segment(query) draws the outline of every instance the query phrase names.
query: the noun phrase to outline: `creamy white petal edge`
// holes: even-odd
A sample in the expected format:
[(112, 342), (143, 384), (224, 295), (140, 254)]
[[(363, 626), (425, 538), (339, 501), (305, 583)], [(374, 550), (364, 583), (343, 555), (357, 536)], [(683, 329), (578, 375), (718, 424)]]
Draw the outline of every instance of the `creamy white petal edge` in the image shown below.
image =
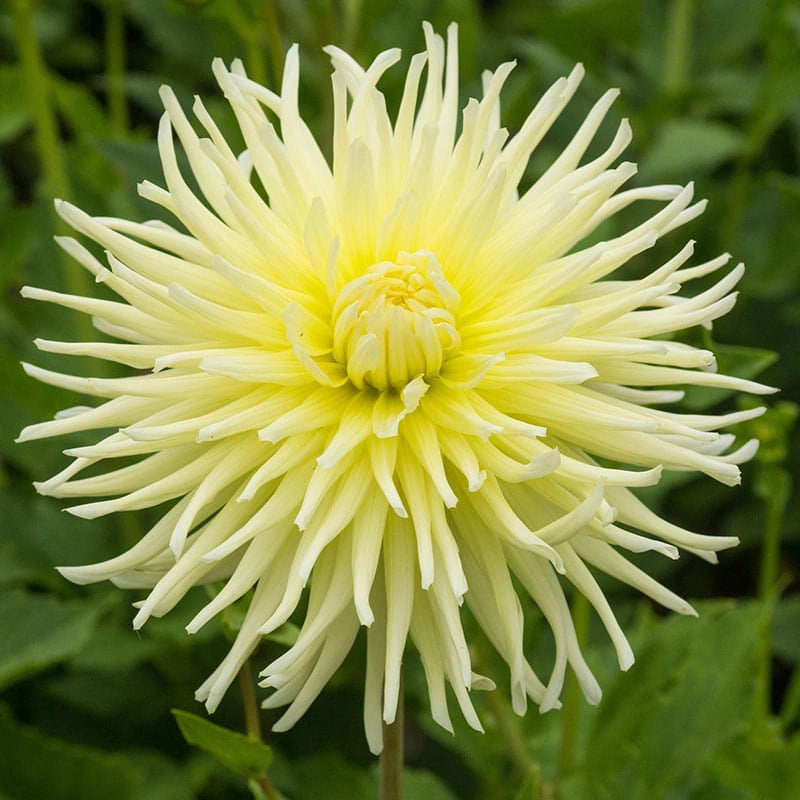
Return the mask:
[[(732, 308), (742, 267), (725, 272), (728, 256), (691, 267), (692, 243), (641, 280), (608, 279), (616, 269), (704, 210), (688, 185), (623, 189), (636, 165), (616, 162), (631, 137), (625, 120), (602, 156), (580, 163), (617, 92), (605, 93), (554, 164), (519, 196), (518, 186), (531, 153), (573, 95), (584, 73), (580, 65), (548, 90), (513, 137), (500, 126), (499, 95), (513, 63), (485, 75), (483, 98), (470, 100), (459, 115), (456, 27), (443, 40), (425, 24), (426, 51), (411, 58), (399, 112), (391, 120), (377, 82), (401, 55), (389, 49), (364, 70), (345, 53), (330, 46), (334, 107), (333, 164), (329, 165), (298, 111), (299, 50), (288, 51), (280, 96), (249, 80), (240, 62), (212, 67), (240, 127), (247, 151), (237, 158), (198, 98), (191, 123), (167, 86), (158, 139), (166, 187), (143, 183), (139, 193), (173, 213), (182, 226), (94, 217), (63, 201), (56, 204), (62, 219), (101, 248), (94, 254), (72, 237), (58, 242), (120, 300), (106, 301), (26, 287), (22, 294), (87, 313), (112, 341), (71, 343), (37, 340), (42, 351), (102, 358), (146, 371), (124, 378), (83, 378), (26, 366), (41, 381), (104, 400), (96, 408), (78, 407), (22, 431), (21, 441), (93, 429), (113, 429), (96, 444), (70, 450), (71, 466), (36, 488), (56, 498), (100, 497), (68, 510), (86, 518), (173, 501), (172, 509), (129, 551), (104, 563), (60, 570), (78, 584), (110, 579), (122, 587), (151, 589), (135, 616), (134, 627), (170, 611), (195, 584), (224, 580), (224, 588), (187, 627), (193, 633), (231, 603), (253, 591), (244, 623), (228, 655), (196, 693), (212, 712), (260, 638), (291, 618), (305, 591), (309, 599), (297, 642), (261, 672), (269, 706), (289, 706), (274, 728), (285, 730), (303, 714), (348, 653), (362, 625), (367, 638), (364, 720), (370, 749), (381, 750), (381, 722), (395, 717), (403, 653), (409, 636), (422, 659), (434, 719), (450, 729), (446, 683), (471, 726), (480, 729), (469, 690), (493, 688), (492, 681), (475, 673), (460, 619), (463, 601), (509, 666), (513, 709), (523, 714), (529, 697), (544, 711), (556, 706), (569, 663), (590, 703), (601, 693), (581, 654), (562, 585), (564, 578), (587, 596), (611, 636), (623, 670), (634, 656), (592, 572), (606, 572), (680, 614), (692, 607), (625, 559), (620, 551), (654, 550), (675, 559), (678, 546), (710, 560), (737, 540), (692, 533), (652, 514), (628, 489), (658, 482), (662, 469), (696, 470), (732, 486), (755, 443), (729, 453), (733, 437), (718, 430), (764, 410), (716, 416), (673, 412), (659, 407), (680, 399), (675, 383), (768, 393), (769, 387), (716, 373), (713, 354), (662, 336), (709, 323)], [(518, 585), (530, 594), (553, 630), (556, 657), (549, 677), (540, 679), (527, 659)], [(660, 202), (660, 210), (624, 235), (587, 247), (580, 243), (606, 218), (640, 200)], [(83, 478), (80, 471), (105, 460), (134, 456), (138, 462)], [(700, 293), (683, 294), (684, 285), (721, 269), (724, 277)], [(177, 135), (201, 195), (185, 183), (175, 154)], [(607, 469), (604, 459), (634, 467)]]

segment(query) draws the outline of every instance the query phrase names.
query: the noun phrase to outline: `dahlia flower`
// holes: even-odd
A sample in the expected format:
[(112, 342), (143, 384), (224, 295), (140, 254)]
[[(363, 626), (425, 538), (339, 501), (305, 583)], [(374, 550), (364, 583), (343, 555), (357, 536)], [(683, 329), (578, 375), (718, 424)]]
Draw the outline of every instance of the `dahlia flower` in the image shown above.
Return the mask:
[[(286, 730), (303, 714), (345, 658), (362, 626), (366, 629), (364, 723), (370, 749), (382, 749), (381, 723), (396, 718), (403, 653), (410, 637), (424, 668), (433, 719), (450, 730), (446, 683), (471, 727), (481, 729), (469, 690), (494, 688), (490, 678), (476, 674), (462, 624), (464, 603), (508, 666), (512, 707), (521, 714), (530, 698), (543, 711), (557, 706), (568, 663), (590, 703), (601, 692), (579, 649), (564, 590), (567, 581), (588, 598), (608, 632), (623, 670), (634, 662), (630, 646), (595, 578), (605, 572), (679, 614), (693, 608), (622, 555), (652, 550), (675, 559), (678, 546), (710, 561), (737, 540), (692, 533), (652, 513), (630, 489), (658, 483), (663, 469), (699, 471), (729, 486), (740, 482), (738, 464), (753, 456), (755, 441), (730, 452), (735, 438), (718, 430), (761, 413), (762, 409), (717, 415), (671, 411), (680, 384), (767, 393), (764, 385), (717, 373), (713, 353), (676, 340), (678, 331), (710, 323), (733, 307), (742, 265), (725, 272), (728, 255), (691, 266), (692, 242), (640, 279), (613, 277), (616, 270), (703, 211), (689, 184), (622, 189), (637, 167), (617, 160), (632, 136), (625, 119), (602, 155), (580, 162), (618, 92), (603, 94), (559, 157), (527, 187), (519, 187), (530, 155), (580, 85), (581, 65), (549, 88), (514, 135), (500, 126), (499, 95), (513, 63), (485, 75), (482, 99), (470, 99), (459, 114), (456, 27), (444, 39), (424, 25), (426, 50), (411, 59), (398, 112), (390, 117), (377, 83), (402, 54), (388, 49), (364, 69), (342, 50), (330, 46), (334, 116), (331, 164), (298, 112), (299, 50), (289, 49), (280, 95), (248, 79), (240, 62), (212, 64), (214, 73), (235, 115), (246, 147), (238, 157), (198, 98), (192, 123), (167, 86), (158, 139), (166, 186), (141, 183), (140, 195), (172, 212), (179, 225), (90, 216), (67, 202), (56, 202), (60, 217), (104, 251), (104, 261), (72, 237), (57, 242), (120, 299), (97, 299), (26, 287), (22, 295), (87, 313), (109, 342), (36, 341), (42, 351), (110, 360), (136, 369), (129, 377), (76, 377), (25, 364), (31, 377), (102, 400), (97, 406), (72, 408), (22, 431), (21, 440), (110, 428), (95, 444), (67, 449), (71, 464), (36, 489), (56, 498), (101, 497), (66, 509), (84, 519), (171, 503), (156, 524), (127, 552), (100, 564), (60, 568), (75, 583), (111, 580), (120, 587), (149, 590), (133, 620), (134, 629), (170, 611), (193, 585), (222, 581), (221, 590), (186, 627), (190, 634), (250, 592), (247, 614), (229, 653), (196, 694), (211, 712), (262, 638), (295, 616), (300, 628), (295, 643), (261, 672), (269, 707), (289, 706), (274, 728)], [(552, 629), (556, 652), (549, 677), (539, 677), (526, 656), (520, 590), (529, 594)], [(591, 244), (585, 242), (601, 223), (637, 201), (656, 201), (660, 209), (621, 236)], [(176, 135), (200, 193), (187, 184), (176, 158)], [(721, 270), (723, 276), (700, 292), (683, 294), (684, 286)]]

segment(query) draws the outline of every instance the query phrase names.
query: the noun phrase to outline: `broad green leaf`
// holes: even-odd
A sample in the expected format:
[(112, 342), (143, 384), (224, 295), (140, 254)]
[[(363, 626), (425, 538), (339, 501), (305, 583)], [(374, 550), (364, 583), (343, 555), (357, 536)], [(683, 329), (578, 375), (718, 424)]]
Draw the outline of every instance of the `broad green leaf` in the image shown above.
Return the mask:
[(139, 724), (155, 723), (164, 712), (164, 681), (154, 674), (151, 669), (140, 668), (127, 670), (78, 671), (74, 670), (48, 678), (46, 688), (49, 697), (80, 713), (90, 715), (98, 720), (123, 718)]
[(0, 628), (3, 632), (0, 642), (0, 688), (24, 679), (78, 653), (88, 640), (103, 608), (100, 604), (83, 601), (62, 601), (53, 597), (21, 591), (13, 591), (0, 598)]
[(748, 720), (754, 693), (755, 655), (761, 609), (755, 604), (736, 605), (729, 601), (699, 605), (700, 619), (675, 617), (651, 627), (644, 643), (636, 647), (637, 663), (611, 687), (596, 713), (579, 773), (570, 783), (568, 797), (590, 800), (643, 800), (665, 796), (668, 788), (697, 772), (705, 759)]
[(769, 173), (764, 181), (755, 184), (747, 196), (742, 219), (734, 241), (725, 243), (725, 247), (735, 245), (734, 252), (746, 264), (747, 272), (743, 284), (746, 297), (782, 302), (789, 296), (796, 296), (800, 288), (800, 274), (797, 269), (788, 268), (787, 258), (800, 249), (800, 227), (795, 223), (800, 215), (800, 179), (794, 176), (783, 176)]
[(800, 595), (783, 599), (776, 606), (773, 621), (773, 649), (777, 655), (800, 664)]
[(83, 85), (57, 78), (53, 83), (53, 92), (56, 105), (60, 113), (74, 133), (80, 137), (101, 136), (110, 131), (110, 124), (104, 110), (92, 93)]
[(403, 800), (455, 800), (455, 795), (446, 787), (442, 781), (433, 774), (424, 770), (405, 769), (403, 773)]
[(694, 34), (702, 44), (698, 49), (702, 63), (731, 63), (735, 58), (754, 46), (761, 35), (763, 19), (769, 4), (744, 0), (704, 0), (693, 5), (696, 10)]
[(133, 800), (135, 790), (142, 777), (123, 757), (45, 736), (34, 728), (17, 723), (6, 710), (0, 712), (0, 796), (8, 800)]
[[(54, 565), (90, 563), (105, 559), (118, 552), (107, 520), (87, 522), (60, 511), (57, 501), (39, 496), (27, 481), (12, 480), (9, 486), (0, 488), (0, 506), (3, 510), (7, 534), (0, 538), (0, 579), (26, 581), (55, 590), (65, 590), (70, 584), (56, 572)], [(36, 478), (44, 477), (41, 466)], [(121, 595), (114, 589), (112, 595), (121, 599)], [(21, 450), (24, 445), (15, 445)]]
[(291, 800), (318, 800), (323, 797), (327, 800), (373, 800), (377, 795), (377, 782), (374, 776), (365, 770), (350, 763), (333, 753), (298, 760), (292, 763), (292, 771), (295, 789)]
[(135, 187), (136, 183), (143, 180), (148, 180), (157, 182), (161, 181), (162, 171), (156, 143), (152, 141), (134, 141), (117, 138), (98, 138), (93, 141), (96, 147), (115, 167), (117, 171), (121, 174), (126, 186)]
[(185, 711), (173, 708), (172, 712), (183, 736), (187, 742), (207, 752), (233, 771), (245, 776), (251, 776), (267, 769), (272, 759), (272, 752), (270, 747), (260, 741), (212, 723), (208, 720)]
[(228, 60), (241, 54), (237, 49), (237, 41), (230, 30), (225, 30), (225, 26), (208, 24), (191, 8), (183, 8), (177, 3), (154, 3), (149, 0), (126, 0), (126, 12), (142, 30), (150, 41), (162, 54), (161, 60), (162, 66), (179, 65), (181, 69), (174, 72), (178, 75), (185, 75), (188, 71), (197, 75), (209, 74), (212, 53)]
[(800, 734), (787, 741), (775, 736), (758, 735), (752, 733), (738, 736), (724, 746), (710, 764), (709, 772), (727, 787), (745, 792), (747, 797), (756, 800), (796, 800), (800, 794)]
[(135, 789), (132, 800), (195, 800), (197, 791), (200, 787), (195, 774), (198, 770), (193, 768), (192, 763), (178, 765), (156, 752), (135, 752), (128, 756), (129, 761), (142, 775), (142, 781)]
[(706, 75), (700, 76), (700, 85), (704, 93), (704, 108), (710, 113), (733, 114), (746, 114), (752, 105), (757, 95), (760, 76), (758, 72), (751, 67), (745, 68), (728, 68), (714, 69)]
[(73, 669), (108, 672), (130, 669), (150, 658), (158, 648), (154, 641), (136, 636), (131, 630), (122, 630), (108, 626), (98, 626), (93, 632), (86, 645), (72, 661)]
[(22, 276), (22, 266), (30, 255), (36, 240), (41, 234), (41, 226), (42, 208), (37, 205), (16, 205), (0, 216), (0, 280), (4, 286), (19, 284)]
[(686, 180), (711, 171), (741, 152), (746, 145), (746, 138), (735, 128), (723, 123), (685, 118), (668, 122), (659, 131), (654, 142), (640, 161), (640, 172), (643, 180)]

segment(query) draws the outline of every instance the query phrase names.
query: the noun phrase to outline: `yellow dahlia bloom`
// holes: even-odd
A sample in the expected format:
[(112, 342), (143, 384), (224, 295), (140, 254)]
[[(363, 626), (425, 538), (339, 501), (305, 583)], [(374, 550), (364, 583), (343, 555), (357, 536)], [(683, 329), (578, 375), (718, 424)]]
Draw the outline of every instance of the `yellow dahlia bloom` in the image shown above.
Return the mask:
[[(636, 165), (617, 161), (632, 136), (624, 119), (605, 153), (580, 163), (617, 92), (602, 96), (560, 156), (527, 189), (518, 187), (532, 152), (573, 95), (584, 72), (580, 66), (551, 86), (513, 136), (500, 126), (499, 95), (512, 63), (485, 75), (483, 95), (459, 111), (456, 26), (444, 40), (425, 25), (426, 51), (411, 58), (398, 114), (391, 118), (377, 83), (402, 54), (388, 49), (365, 70), (343, 51), (330, 46), (334, 115), (331, 165), (298, 112), (298, 50), (289, 50), (280, 95), (248, 79), (239, 61), (213, 70), (238, 122), (247, 149), (237, 157), (198, 98), (191, 122), (166, 86), (158, 141), (166, 185), (141, 184), (141, 195), (172, 212), (180, 226), (90, 216), (66, 202), (56, 204), (62, 219), (105, 251), (104, 260), (70, 237), (59, 244), (120, 298), (114, 302), (26, 287), (23, 295), (85, 312), (112, 342), (36, 342), (45, 351), (107, 359), (139, 370), (128, 378), (76, 377), (25, 365), (34, 378), (103, 400), (95, 407), (75, 407), (22, 431), (23, 440), (94, 429), (113, 429), (95, 444), (66, 450), (72, 464), (36, 488), (51, 497), (106, 497), (67, 509), (85, 519), (173, 502), (155, 526), (130, 551), (103, 563), (60, 570), (75, 583), (110, 580), (122, 587), (148, 589), (133, 626), (169, 612), (194, 584), (224, 580), (224, 587), (186, 627), (193, 633), (231, 603), (252, 591), (246, 616), (230, 653), (196, 693), (212, 712), (259, 639), (288, 621), (308, 594), (297, 642), (261, 672), (269, 706), (289, 706), (274, 728), (285, 730), (301, 716), (345, 658), (362, 626), (367, 636), (364, 717), (369, 746), (381, 750), (381, 721), (395, 718), (404, 650), (410, 637), (421, 658), (435, 720), (448, 729), (447, 683), (469, 724), (480, 729), (469, 691), (494, 687), (490, 679), (476, 674), (461, 622), (465, 603), (509, 668), (513, 708), (523, 714), (529, 697), (543, 710), (557, 706), (568, 663), (591, 703), (601, 692), (581, 654), (563, 589), (567, 581), (586, 596), (608, 631), (624, 670), (633, 662), (631, 649), (594, 577), (603, 571), (682, 614), (693, 608), (628, 561), (622, 552), (654, 550), (675, 559), (678, 546), (710, 560), (737, 540), (691, 533), (653, 514), (629, 489), (658, 482), (663, 469), (700, 471), (728, 485), (739, 483), (738, 464), (754, 454), (753, 441), (730, 453), (734, 437), (718, 429), (759, 414), (762, 409), (718, 416), (665, 410), (681, 396), (676, 383), (765, 393), (768, 387), (716, 373), (713, 353), (676, 341), (675, 332), (712, 321), (732, 308), (741, 264), (699, 294), (683, 287), (726, 266), (728, 255), (690, 267), (691, 242), (641, 280), (612, 278), (618, 268), (703, 211), (688, 185), (623, 189)], [(526, 656), (519, 589), (529, 593), (552, 628), (556, 656), (549, 677), (539, 678)], [(590, 245), (583, 242), (605, 219), (638, 200), (657, 201), (661, 209), (622, 236)], [(176, 134), (201, 195), (187, 185), (176, 159)], [(97, 464), (120, 457), (127, 465), (97, 470)]]

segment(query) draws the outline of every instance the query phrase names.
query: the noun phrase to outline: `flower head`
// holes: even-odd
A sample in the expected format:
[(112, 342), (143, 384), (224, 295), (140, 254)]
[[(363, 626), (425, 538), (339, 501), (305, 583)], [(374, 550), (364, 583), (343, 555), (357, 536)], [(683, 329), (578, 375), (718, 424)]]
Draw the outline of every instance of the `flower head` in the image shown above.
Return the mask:
[[(95, 408), (79, 407), (23, 430), (22, 440), (109, 427), (97, 444), (67, 450), (72, 464), (36, 488), (52, 497), (101, 497), (68, 510), (84, 518), (172, 503), (136, 546), (104, 563), (60, 570), (78, 584), (110, 579), (121, 587), (148, 589), (133, 626), (169, 612), (194, 584), (224, 580), (224, 587), (187, 626), (191, 634), (252, 589), (247, 614), (229, 654), (197, 692), (212, 711), (261, 637), (290, 620), (305, 592), (308, 605), (295, 644), (261, 672), (269, 706), (290, 706), (275, 727), (285, 730), (301, 716), (344, 659), (362, 626), (366, 627), (365, 727), (372, 750), (381, 748), (381, 721), (395, 718), (403, 652), (409, 637), (421, 656), (434, 719), (448, 729), (447, 682), (469, 724), (480, 729), (469, 690), (492, 688), (490, 679), (475, 674), (461, 619), (464, 602), (509, 667), (513, 707), (522, 714), (530, 697), (543, 710), (556, 706), (568, 662), (591, 703), (601, 692), (580, 652), (562, 586), (566, 580), (586, 595), (607, 629), (624, 670), (634, 657), (594, 574), (606, 572), (681, 614), (693, 609), (621, 554), (653, 550), (675, 559), (679, 546), (711, 561), (736, 539), (693, 534), (655, 515), (629, 489), (659, 482), (662, 469), (697, 470), (731, 486), (756, 443), (729, 452), (734, 437), (717, 431), (764, 409), (715, 416), (669, 410), (682, 383), (764, 393), (768, 387), (715, 372), (714, 354), (676, 340), (679, 330), (710, 323), (733, 307), (741, 264), (703, 291), (684, 294), (684, 286), (724, 268), (728, 255), (691, 267), (692, 243), (641, 279), (611, 278), (618, 268), (703, 211), (688, 185), (623, 189), (636, 166), (616, 162), (631, 138), (626, 120), (602, 155), (580, 163), (617, 92), (603, 95), (560, 156), (520, 194), (520, 182), (532, 152), (574, 93), (584, 73), (580, 65), (548, 90), (513, 136), (500, 125), (499, 94), (513, 64), (486, 75), (482, 100), (470, 99), (459, 116), (455, 25), (445, 41), (425, 25), (426, 52), (412, 57), (398, 113), (390, 118), (377, 81), (401, 57), (397, 49), (381, 53), (365, 71), (343, 51), (330, 46), (334, 111), (333, 157), (330, 165), (298, 112), (298, 51), (289, 50), (280, 96), (248, 79), (240, 63), (212, 68), (240, 126), (246, 149), (237, 157), (198, 98), (191, 123), (167, 87), (158, 138), (166, 185), (141, 184), (140, 194), (174, 214), (180, 226), (93, 217), (62, 201), (57, 211), (73, 228), (105, 249), (105, 263), (72, 237), (58, 243), (120, 298), (112, 301), (25, 288), (24, 295), (86, 312), (113, 342), (36, 342), (42, 350), (118, 361), (140, 371), (126, 378), (76, 377), (25, 365), (29, 375), (102, 400)], [(555, 658), (550, 676), (540, 679), (526, 658), (519, 587), (530, 594), (553, 630)], [(592, 245), (585, 242), (603, 221), (639, 200), (658, 201), (661, 209), (624, 234)], [(186, 184), (175, 156), (176, 134), (201, 194)], [(101, 462), (109, 465), (86, 478), (79, 473)]]

